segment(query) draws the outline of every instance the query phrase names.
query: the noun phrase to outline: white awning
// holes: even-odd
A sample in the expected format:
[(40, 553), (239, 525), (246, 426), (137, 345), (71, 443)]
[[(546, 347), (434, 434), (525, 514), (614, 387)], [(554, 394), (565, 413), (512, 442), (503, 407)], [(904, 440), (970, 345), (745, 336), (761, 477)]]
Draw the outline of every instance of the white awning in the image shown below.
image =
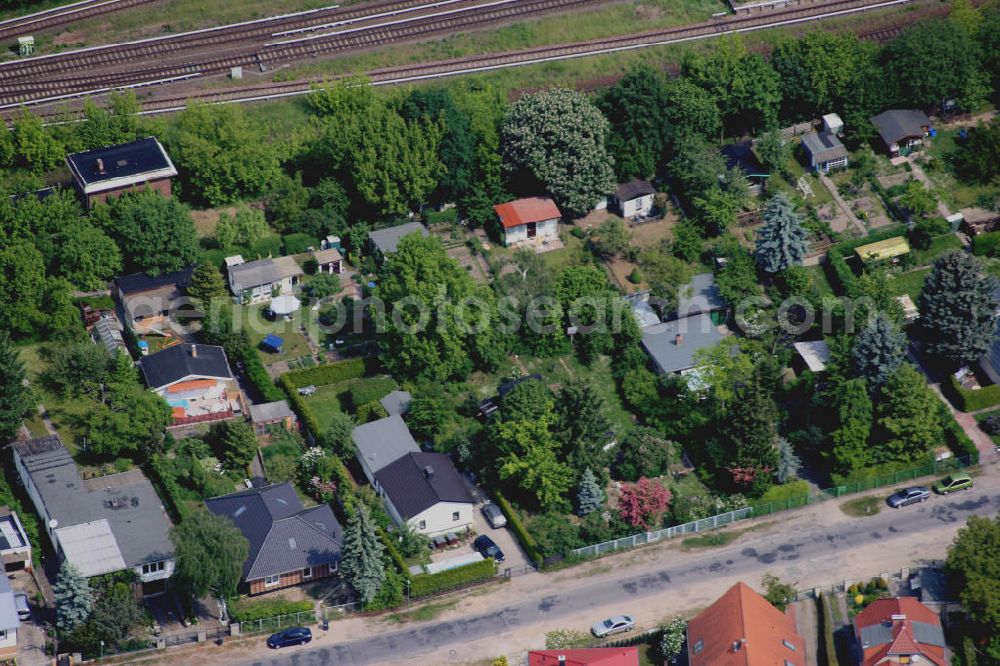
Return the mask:
[(269, 308), (277, 315), (282, 316), (290, 314), (299, 309), (301, 305), (299, 299), (292, 295), (286, 294), (272, 299)]

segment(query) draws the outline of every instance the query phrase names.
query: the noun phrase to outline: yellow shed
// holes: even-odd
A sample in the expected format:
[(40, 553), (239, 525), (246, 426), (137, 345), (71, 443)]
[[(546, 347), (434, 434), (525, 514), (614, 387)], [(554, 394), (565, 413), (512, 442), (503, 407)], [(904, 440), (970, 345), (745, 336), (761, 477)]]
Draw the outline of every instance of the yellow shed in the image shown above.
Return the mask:
[(910, 253), (910, 247), (906, 239), (900, 236), (891, 238), (857, 247), (855, 251), (859, 258), (864, 262), (885, 260), (890, 259)]

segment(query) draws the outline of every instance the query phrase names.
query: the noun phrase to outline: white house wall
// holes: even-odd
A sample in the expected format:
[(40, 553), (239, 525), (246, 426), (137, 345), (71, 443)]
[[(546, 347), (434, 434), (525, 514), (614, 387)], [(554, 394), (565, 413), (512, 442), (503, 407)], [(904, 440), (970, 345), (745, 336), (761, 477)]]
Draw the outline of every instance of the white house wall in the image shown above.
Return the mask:
[[(458, 532), (463, 531), (473, 523), (473, 504), (463, 503), (440, 502), (407, 521), (411, 527), (417, 531), (428, 536), (442, 535), (451, 532)], [(456, 511), (459, 515), (459, 520), (453, 520), (453, 515)], [(420, 528), (421, 520), (425, 522), (425, 528)]]
[(651, 212), (653, 205), (653, 195), (649, 194), (630, 200), (622, 202), (622, 211), (623, 217), (629, 218), (637, 216), (646, 216)]
[[(504, 243), (508, 246), (529, 240), (527, 233), (527, 225), (521, 225), (504, 230)], [(557, 237), (558, 233), (558, 219), (552, 219), (536, 223), (536, 238)]]

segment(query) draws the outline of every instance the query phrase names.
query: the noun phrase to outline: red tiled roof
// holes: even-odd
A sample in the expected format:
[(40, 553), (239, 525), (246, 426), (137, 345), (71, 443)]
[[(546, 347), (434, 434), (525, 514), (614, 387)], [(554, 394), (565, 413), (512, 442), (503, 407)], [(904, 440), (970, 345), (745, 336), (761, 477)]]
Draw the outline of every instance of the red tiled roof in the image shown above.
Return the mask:
[[(778, 610), (759, 594), (742, 582), (736, 584), (714, 603), (687, 624), (688, 651), (691, 666), (803, 666), (806, 662), (804, 639), (797, 632), (794, 619)], [(785, 646), (785, 640), (795, 648)]]
[(913, 597), (877, 599), (855, 617), (854, 623), (856, 636), (861, 645), (862, 628), (886, 624), (884, 631), (888, 633), (884, 642), (878, 642), (863, 648), (862, 666), (872, 666), (886, 660), (892, 663), (900, 663), (898, 657), (920, 655), (938, 666), (948, 666), (943, 645), (936, 645), (918, 640), (914, 623), (941, 627), (940, 616)]
[(507, 229), (531, 223), (536, 223), (560, 218), (562, 214), (550, 198), (532, 197), (512, 201), (494, 206), (494, 209), (499, 217), (503, 227)]
[(560, 666), (559, 656), (565, 657), (565, 666), (639, 666), (638, 647), (626, 647), (624, 648), (602, 648), (558, 650), (538, 650), (529, 652), (529, 666)]

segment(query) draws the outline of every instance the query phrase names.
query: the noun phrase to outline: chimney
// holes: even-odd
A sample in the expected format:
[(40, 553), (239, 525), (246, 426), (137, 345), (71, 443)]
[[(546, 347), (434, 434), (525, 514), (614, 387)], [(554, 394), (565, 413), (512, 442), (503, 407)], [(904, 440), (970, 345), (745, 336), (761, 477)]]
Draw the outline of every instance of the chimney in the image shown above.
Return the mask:
[(191, 354), (192, 358), (197, 358), (198, 356), (197, 345), (192, 343), (191, 348)]
[(103, 159), (99, 158), (96, 161), (96, 167), (98, 174), (105, 174), (105, 169)]
[(432, 466), (428, 465), (423, 468), (423, 473), (426, 479), (434, 479), (434, 471)]
[(681, 333), (677, 333), (675, 337), (675, 344), (676, 346), (680, 346), (683, 342), (683, 336)]

